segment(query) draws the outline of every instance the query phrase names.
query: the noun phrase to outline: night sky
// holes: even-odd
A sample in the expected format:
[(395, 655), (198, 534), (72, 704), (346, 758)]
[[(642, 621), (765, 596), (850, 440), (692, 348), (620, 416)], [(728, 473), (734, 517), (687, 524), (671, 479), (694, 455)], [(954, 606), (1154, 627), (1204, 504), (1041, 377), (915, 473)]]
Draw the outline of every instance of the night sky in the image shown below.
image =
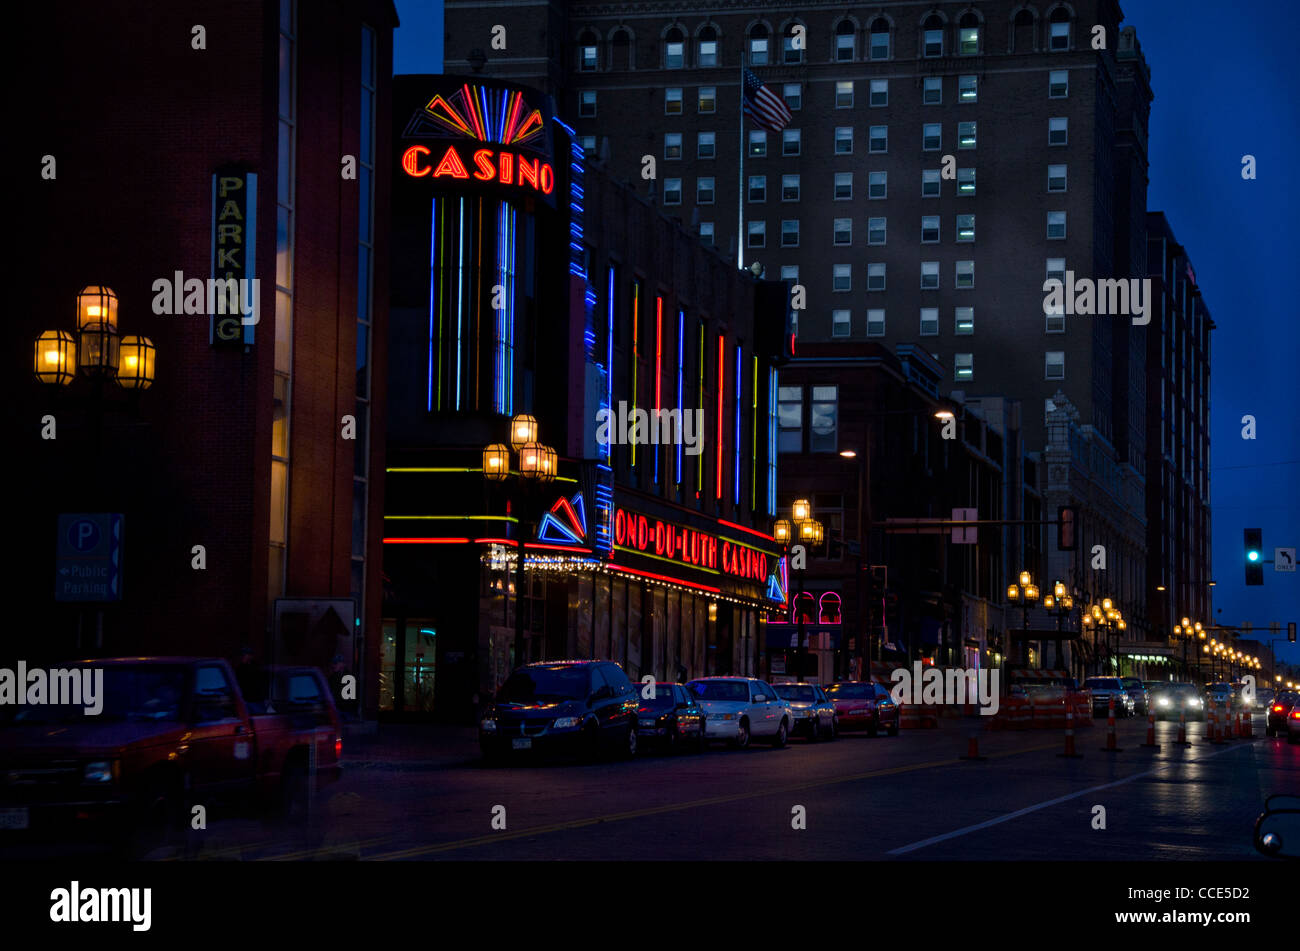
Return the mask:
[[(1300, 218), (1296, 172), (1287, 165), (1300, 154), (1300, 111), (1294, 102), (1294, 38), (1300, 34), (1300, 5), (1292, 0), (1257, 0), (1237, 9), (1250, 15), (1226, 15), (1222, 5), (1204, 0), (1124, 0), (1125, 24), (1134, 25), (1153, 76), (1148, 210), (1165, 212), (1180, 242), (1188, 249), (1204, 298), (1218, 328), (1211, 336), (1211, 475), (1215, 622), (1232, 624), (1300, 621), (1300, 574), (1277, 573), (1266, 563), (1263, 587), (1245, 587), (1242, 528), (1261, 527), (1266, 558), (1272, 559), (1274, 546), (1300, 547), (1300, 421), (1297, 417), (1297, 362), (1300, 358), (1300, 315), (1293, 282), (1300, 256), (1297, 235)], [(442, 58), (441, 0), (395, 0), (402, 26), (395, 34), (395, 73), (439, 72)], [(1242, 180), (1242, 156), (1256, 157), (1256, 180)], [(1243, 415), (1256, 418), (1256, 440), (1242, 439)], [(1300, 646), (1280, 645), (1279, 656), (1300, 664)]]

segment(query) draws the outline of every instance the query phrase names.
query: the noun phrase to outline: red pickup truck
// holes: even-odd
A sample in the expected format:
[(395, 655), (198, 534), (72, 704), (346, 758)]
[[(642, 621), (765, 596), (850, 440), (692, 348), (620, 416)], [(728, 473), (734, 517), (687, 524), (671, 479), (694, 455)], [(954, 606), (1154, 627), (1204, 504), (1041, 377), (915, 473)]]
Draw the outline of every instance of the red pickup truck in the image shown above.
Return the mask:
[(265, 687), (260, 698), (246, 700), (229, 665), (221, 659), (177, 657), (91, 659), (61, 666), (103, 669), (102, 712), (89, 716), (83, 706), (23, 706), (0, 708), (0, 845), (15, 838), (85, 837), (96, 829), (136, 836), (137, 843), (152, 841), (188, 824), (192, 806), (254, 801), (300, 819), (316, 791), (339, 778), (342, 741), (338, 715), (323, 675), (313, 667), (266, 668), (256, 682)]

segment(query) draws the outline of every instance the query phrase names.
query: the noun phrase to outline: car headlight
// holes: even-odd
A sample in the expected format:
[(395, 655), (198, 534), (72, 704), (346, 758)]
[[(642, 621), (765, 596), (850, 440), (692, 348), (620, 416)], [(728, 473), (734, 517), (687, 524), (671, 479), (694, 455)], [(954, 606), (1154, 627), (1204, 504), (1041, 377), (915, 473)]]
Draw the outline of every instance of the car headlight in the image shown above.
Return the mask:
[(555, 720), (553, 726), (556, 729), (576, 729), (580, 724), (580, 719), (576, 717), (562, 717)]
[(1189, 701), (1190, 705), (1197, 707), (1203, 706), (1203, 700), (1199, 698), (1191, 698)]
[(495, 732), (497, 729), (497, 724), (495, 720), (490, 718), (485, 718), (480, 721), (480, 729), (485, 732)]
[(86, 764), (83, 776), (84, 781), (88, 783), (110, 783), (116, 778), (116, 761), (94, 761)]
[(1170, 701), (1168, 697), (1160, 697), (1157, 701), (1158, 706), (1166, 707), (1170, 705)]

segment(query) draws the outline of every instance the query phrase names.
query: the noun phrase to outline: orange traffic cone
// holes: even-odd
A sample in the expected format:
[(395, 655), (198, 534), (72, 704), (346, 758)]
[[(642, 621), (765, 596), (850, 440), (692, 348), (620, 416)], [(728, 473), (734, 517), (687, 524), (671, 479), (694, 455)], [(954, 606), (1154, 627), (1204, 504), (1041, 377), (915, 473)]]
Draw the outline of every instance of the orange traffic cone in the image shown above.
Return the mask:
[(1227, 729), (1226, 723), (1220, 722), (1220, 715), (1217, 707), (1214, 713), (1215, 721), (1215, 725), (1213, 743), (1216, 745), (1224, 745), (1225, 741), (1224, 735)]
[(1067, 707), (1066, 716), (1065, 743), (1064, 752), (1058, 754), (1058, 758), (1081, 758), (1081, 755), (1075, 752), (1074, 716), (1073, 711)]
[(978, 749), (978, 734), (972, 731), (969, 736), (968, 745), (968, 751), (966, 755), (959, 758), (965, 760), (984, 760), (987, 758), (980, 755)]
[(1244, 737), (1248, 739), (1254, 739), (1253, 728), (1253, 715), (1248, 711), (1243, 711), (1244, 733)]
[(1122, 750), (1116, 746), (1115, 702), (1113, 695), (1109, 702), (1106, 746), (1101, 749), (1105, 752), (1117, 753)]
[(1149, 711), (1148, 716), (1148, 726), (1146, 740), (1141, 746), (1145, 748), (1152, 748), (1158, 750), (1162, 747), (1155, 742), (1155, 722), (1154, 713)]
[(1186, 724), (1185, 711), (1180, 711), (1179, 731), (1176, 745), (1186, 746), (1191, 745), (1186, 736)]

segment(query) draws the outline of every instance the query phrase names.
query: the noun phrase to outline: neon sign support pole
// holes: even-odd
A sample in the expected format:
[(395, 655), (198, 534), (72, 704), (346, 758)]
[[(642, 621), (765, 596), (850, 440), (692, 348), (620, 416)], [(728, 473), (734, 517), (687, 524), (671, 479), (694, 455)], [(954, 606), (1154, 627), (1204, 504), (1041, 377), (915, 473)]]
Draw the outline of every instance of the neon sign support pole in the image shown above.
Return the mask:
[(737, 245), (737, 267), (743, 270), (745, 240), (743, 211), (745, 194), (744, 161), (747, 145), (745, 138), (744, 113), (745, 66), (744, 61), (745, 57), (743, 51), (741, 57), (739, 90), (740, 98), (738, 103), (739, 121), (738, 145), (739, 151), (739, 171), (737, 201), (738, 227), (736, 239)]

